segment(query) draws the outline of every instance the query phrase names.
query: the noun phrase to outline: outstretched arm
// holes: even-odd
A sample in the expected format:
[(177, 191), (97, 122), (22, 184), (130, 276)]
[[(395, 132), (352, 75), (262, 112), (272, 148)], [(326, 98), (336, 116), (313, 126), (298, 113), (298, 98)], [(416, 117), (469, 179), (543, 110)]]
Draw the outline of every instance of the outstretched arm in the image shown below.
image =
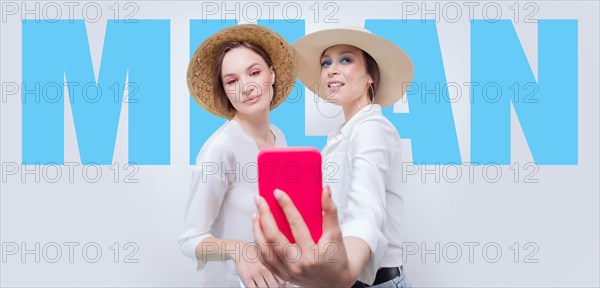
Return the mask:
[[(256, 243), (262, 244), (261, 255), (261, 262), (270, 270), (282, 279), (305, 286), (330, 287), (351, 287), (357, 279), (370, 256), (370, 251), (366, 242), (355, 237), (343, 238), (337, 216), (337, 209), (331, 198), (331, 192), (327, 186), (322, 192), (323, 225), (323, 233), (318, 243), (314, 243), (305, 222), (289, 197), (283, 191), (275, 190), (275, 196), (289, 223), (296, 243), (291, 244), (279, 230), (267, 203), (262, 197), (257, 198), (258, 216), (253, 221), (253, 231)], [(349, 255), (348, 251), (353, 251)], [(291, 249), (292, 245), (295, 249)]]

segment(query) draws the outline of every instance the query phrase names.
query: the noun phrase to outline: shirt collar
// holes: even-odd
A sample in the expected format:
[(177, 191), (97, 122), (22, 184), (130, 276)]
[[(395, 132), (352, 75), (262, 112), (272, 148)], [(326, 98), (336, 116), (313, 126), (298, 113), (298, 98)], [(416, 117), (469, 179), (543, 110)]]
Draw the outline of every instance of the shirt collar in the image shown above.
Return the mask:
[(348, 137), (354, 126), (362, 120), (372, 114), (381, 112), (381, 106), (378, 104), (368, 104), (357, 112), (353, 117), (336, 129), (329, 134), (329, 137), (334, 137), (341, 134), (345, 137)]

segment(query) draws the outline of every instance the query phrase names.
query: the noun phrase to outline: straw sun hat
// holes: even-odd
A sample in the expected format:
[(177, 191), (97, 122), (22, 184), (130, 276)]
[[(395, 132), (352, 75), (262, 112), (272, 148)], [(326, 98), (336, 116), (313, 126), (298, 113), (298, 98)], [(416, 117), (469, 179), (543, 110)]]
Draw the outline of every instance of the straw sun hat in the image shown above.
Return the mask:
[(385, 107), (395, 103), (404, 95), (413, 77), (414, 70), (412, 61), (400, 47), (390, 41), (375, 35), (362, 27), (343, 27), (345, 28), (329, 29), (315, 32), (302, 37), (293, 44), (299, 62), (298, 76), (305, 86), (320, 97), (327, 100), (326, 92), (320, 79), (321, 71), (321, 56), (326, 49), (332, 46), (340, 44), (352, 45), (368, 53), (377, 62), (380, 72), (380, 83), (373, 102)]
[(195, 51), (188, 66), (187, 75), (187, 83), (189, 91), (196, 102), (207, 111), (217, 116), (229, 119), (234, 117), (236, 111), (229, 111), (214, 101), (213, 69), (218, 54), (225, 44), (233, 41), (240, 42), (249, 42), (262, 47), (271, 58), (276, 79), (274, 86), (274, 92), (273, 99), (270, 105), (271, 111), (285, 100), (293, 88), (296, 80), (297, 64), (293, 49), (281, 35), (274, 31), (264, 27), (253, 24), (241, 24), (220, 30), (205, 40)]

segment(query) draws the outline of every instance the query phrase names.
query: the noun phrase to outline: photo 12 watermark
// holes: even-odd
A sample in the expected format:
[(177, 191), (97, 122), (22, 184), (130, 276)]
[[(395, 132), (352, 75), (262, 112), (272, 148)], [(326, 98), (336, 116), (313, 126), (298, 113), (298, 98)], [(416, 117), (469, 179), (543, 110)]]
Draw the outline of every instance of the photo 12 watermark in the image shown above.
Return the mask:
[(338, 23), (340, 18), (343, 13), (340, 9), (340, 4), (336, 1), (331, 1), (323, 2), (317, 1), (307, 2), (287, 1), (283, 2), (273, 1), (251, 1), (247, 2), (235, 1), (203, 1), (201, 6), (200, 20), (205, 21), (212, 19), (218, 19), (222, 21), (233, 20), (241, 21), (247, 23), (255, 23), (259, 20), (264, 20), (272, 22), (280, 19), (289, 22), (296, 22), (301, 21), (317, 23)]
[(19, 2), (9, 1), (3, 1), (1, 4), (2, 11), (1, 16), (1, 22), (6, 23), (16, 17), (21, 21), (29, 21), (54, 23), (62, 20), (66, 20), (72, 22), (76, 20), (83, 20), (87, 23), (97, 23), (103, 20), (108, 20), (126, 23), (137, 23), (136, 18), (140, 10), (140, 3), (133, 1), (108, 1), (106, 2), (88, 1), (23, 1)]
[(477, 19), (481, 19), (490, 22), (496, 22), (502, 19), (509, 19), (516, 23), (537, 23), (537, 19), (540, 8), (538, 3), (530, 1), (526, 2), (512, 1), (500, 2), (494, 1), (401, 1), (401, 10), (400, 14), (402, 20), (414, 19), (427, 20), (433, 20), (437, 23), (443, 22), (448, 23), (455, 23), (466, 20), (471, 21)]
[(18, 182), (23, 184), (28, 183), (85, 183), (92, 184), (102, 182), (110, 181), (116, 184), (136, 184), (140, 182), (138, 174), (140, 166), (134, 163), (125, 163), (115, 162), (110, 165), (101, 165), (94, 163), (82, 164), (78, 162), (64, 162), (64, 164), (53, 163), (43, 164), (25, 164), (14, 162), (1, 162), (1, 183), (7, 183)]
[(19, 242), (6, 241), (2, 243), (2, 263), (69, 263), (73, 264), (106, 262), (131, 264), (140, 263), (138, 254), (140, 250), (139, 244), (135, 242), (116, 242), (108, 243), (92, 241), (85, 242), (73, 241), (27, 242), (23, 241)]
[(81, 102), (89, 104), (108, 101), (114, 103), (122, 103), (135, 104), (140, 102), (139, 94), (140, 88), (138, 84), (134, 82), (127, 82), (123, 83), (115, 82), (108, 86), (99, 84), (94, 82), (81, 83), (77, 82), (66, 81), (62, 83), (52, 82), (27, 82), (18, 83), (14, 82), (2, 82), (2, 103), (8, 103), (10, 99), (20, 99), (21, 103), (57, 103), (62, 102), (67, 99), (69, 103)]
[(492, 241), (487, 242), (471, 241), (463, 242), (402, 242), (402, 248), (403, 252), (402, 257), (402, 262), (410, 265), (411, 262), (428, 263), (470, 263), (474, 264), (489, 263), (496, 263), (502, 261), (511, 261), (514, 263), (535, 264), (540, 262), (538, 254), (540, 250), (538, 243), (529, 241), (524, 243), (520, 242), (507, 243)]

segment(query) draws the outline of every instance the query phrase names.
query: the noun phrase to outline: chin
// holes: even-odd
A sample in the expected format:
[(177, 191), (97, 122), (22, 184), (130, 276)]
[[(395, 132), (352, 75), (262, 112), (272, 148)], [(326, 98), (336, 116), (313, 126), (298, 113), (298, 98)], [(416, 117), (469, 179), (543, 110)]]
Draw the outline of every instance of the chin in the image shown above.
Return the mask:
[(256, 103), (252, 105), (248, 105), (237, 110), (240, 112), (247, 115), (254, 115), (263, 113), (266, 111), (268, 112), (270, 107), (269, 107), (268, 103)]
[(341, 101), (340, 101), (339, 97), (328, 97), (327, 99), (323, 99), (325, 102), (330, 103), (336, 105), (341, 105)]
[(342, 93), (338, 93), (330, 98), (329, 98), (328, 102), (332, 103), (339, 106), (344, 105), (351, 102), (355, 101), (355, 95), (348, 95), (347, 91), (343, 91)]
[(333, 104), (337, 106), (343, 106), (348, 104), (349, 103), (353, 102), (355, 100), (352, 100), (347, 97), (338, 97), (328, 100), (328, 102)]

